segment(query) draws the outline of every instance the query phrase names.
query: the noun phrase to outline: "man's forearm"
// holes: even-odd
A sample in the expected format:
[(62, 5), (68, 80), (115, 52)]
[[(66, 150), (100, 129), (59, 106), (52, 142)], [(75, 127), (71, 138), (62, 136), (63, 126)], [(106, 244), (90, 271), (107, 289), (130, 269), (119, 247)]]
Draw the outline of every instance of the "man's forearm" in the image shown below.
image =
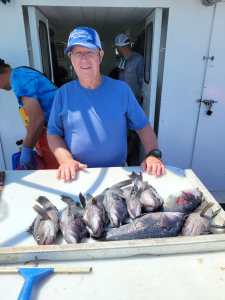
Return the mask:
[(60, 165), (61, 164), (69, 160), (73, 159), (72, 155), (69, 150), (68, 150), (64, 141), (60, 136), (54, 135), (49, 135), (47, 136), (49, 147), (55, 156)]
[(32, 148), (35, 147), (36, 144), (39, 138), (43, 131), (44, 127), (44, 120), (38, 120), (35, 122), (33, 122), (29, 124), (27, 128), (27, 132), (25, 137), (23, 143), (24, 146)]
[(158, 146), (156, 136), (153, 130), (150, 125), (148, 125), (142, 129), (137, 131), (137, 132), (142, 143), (144, 147), (146, 154), (152, 150), (157, 148)]

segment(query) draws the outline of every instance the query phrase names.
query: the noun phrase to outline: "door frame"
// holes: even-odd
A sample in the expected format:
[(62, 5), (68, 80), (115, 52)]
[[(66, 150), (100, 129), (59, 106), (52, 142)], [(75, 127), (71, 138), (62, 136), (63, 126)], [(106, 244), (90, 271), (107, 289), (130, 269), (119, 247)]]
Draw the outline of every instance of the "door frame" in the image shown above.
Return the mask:
[(51, 45), (50, 37), (49, 24), (48, 19), (41, 13), (37, 7), (31, 6), (27, 6), (28, 12), (28, 16), (30, 31), (30, 35), (32, 36), (31, 41), (31, 45), (33, 56), (33, 67), (40, 71), (40, 72), (44, 72), (43, 67), (42, 59), (41, 46), (39, 35), (40, 22), (44, 23), (46, 27), (47, 32), (48, 50), (49, 57), (50, 75), (50, 80), (54, 81), (53, 70), (52, 60)]
[[(63, 6), (72, 6), (77, 7), (75, 6), (81, 7), (79, 6), (86, 7), (133, 7), (154, 8), (168, 8), (173, 7), (174, 3), (174, 0), (139, 0), (138, 6), (136, 0), (127, 0), (123, 2), (120, 1), (122, 0), (115, 0), (112, 2), (105, 0), (98, 1), (94, 0), (86, 0), (85, 2), (82, 0), (64, 0), (63, 2)], [(62, 1), (56, 0), (20, 0), (18, 5), (25, 6), (62, 6)]]
[[(145, 54), (144, 56), (146, 64), (147, 55), (152, 55), (149, 59), (149, 66), (145, 64), (144, 69), (144, 80), (143, 84), (144, 94), (144, 101), (143, 105), (146, 113), (149, 119), (150, 124), (154, 127), (155, 114), (156, 100), (158, 77), (159, 59), (160, 53), (160, 47), (162, 23), (162, 19), (163, 9), (161, 8), (155, 8), (145, 20), (145, 29), (147, 34), (148, 25), (149, 27), (152, 23), (152, 36), (150, 37), (145, 36)], [(146, 53), (146, 49), (148, 41), (147, 39), (151, 39), (150, 44), (150, 49), (151, 53)], [(148, 78), (145, 77), (148, 76)]]

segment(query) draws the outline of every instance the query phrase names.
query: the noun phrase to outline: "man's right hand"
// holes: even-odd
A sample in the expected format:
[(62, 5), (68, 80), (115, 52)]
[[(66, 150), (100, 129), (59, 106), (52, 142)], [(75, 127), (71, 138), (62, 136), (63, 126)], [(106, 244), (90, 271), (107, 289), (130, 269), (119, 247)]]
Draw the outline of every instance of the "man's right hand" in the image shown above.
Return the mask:
[(81, 170), (83, 170), (87, 168), (87, 165), (83, 164), (78, 161), (71, 159), (70, 159), (65, 162), (61, 163), (58, 169), (57, 174), (57, 178), (60, 179), (64, 180), (66, 182), (70, 181), (76, 178), (77, 173)]

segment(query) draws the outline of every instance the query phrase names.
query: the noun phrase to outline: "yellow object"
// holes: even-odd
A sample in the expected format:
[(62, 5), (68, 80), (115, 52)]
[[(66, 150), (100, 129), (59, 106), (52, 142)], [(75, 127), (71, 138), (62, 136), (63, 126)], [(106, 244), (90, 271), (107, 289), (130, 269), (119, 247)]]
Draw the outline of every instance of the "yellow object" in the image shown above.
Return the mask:
[(20, 107), (19, 110), (20, 115), (24, 123), (25, 127), (28, 127), (29, 122), (29, 118), (24, 108), (22, 107)]

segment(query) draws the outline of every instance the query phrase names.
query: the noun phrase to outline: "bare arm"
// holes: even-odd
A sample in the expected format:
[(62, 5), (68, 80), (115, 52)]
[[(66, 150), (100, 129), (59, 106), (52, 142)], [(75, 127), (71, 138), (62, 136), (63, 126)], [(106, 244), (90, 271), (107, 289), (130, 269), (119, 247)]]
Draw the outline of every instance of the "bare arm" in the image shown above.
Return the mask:
[(28, 97), (22, 97), (23, 106), (28, 116), (29, 121), (28, 124), (27, 131), (26, 135), (24, 139), (23, 145), (32, 148), (35, 146), (43, 130), (45, 123), (44, 113), (38, 101), (35, 99)]
[[(137, 131), (137, 132), (142, 143), (146, 154), (148, 154), (151, 150), (156, 149), (157, 149), (158, 146), (156, 136), (153, 130), (149, 124), (142, 129)], [(153, 175), (158, 176), (163, 175), (165, 172), (165, 168), (161, 160), (160, 159), (153, 156), (149, 156), (145, 158), (141, 164), (142, 167), (144, 171)]]
[(73, 159), (72, 155), (67, 148), (65, 143), (62, 137), (55, 135), (48, 135), (47, 137), (49, 146), (51, 151), (52, 151), (56, 158), (59, 163), (60, 164), (61, 164), (69, 160)]
[(76, 174), (79, 170), (85, 169), (87, 166), (83, 164), (78, 161), (74, 160), (72, 155), (69, 150), (68, 150), (64, 141), (62, 137), (55, 135), (48, 135), (47, 137), (49, 146), (51, 150), (55, 156), (60, 165), (57, 174), (58, 179), (62, 179), (66, 181), (70, 181), (70, 180), (75, 178)]
[(137, 132), (145, 150), (146, 154), (152, 150), (157, 148), (158, 146), (156, 137), (154, 132), (150, 125), (148, 125), (142, 129), (137, 131)]

